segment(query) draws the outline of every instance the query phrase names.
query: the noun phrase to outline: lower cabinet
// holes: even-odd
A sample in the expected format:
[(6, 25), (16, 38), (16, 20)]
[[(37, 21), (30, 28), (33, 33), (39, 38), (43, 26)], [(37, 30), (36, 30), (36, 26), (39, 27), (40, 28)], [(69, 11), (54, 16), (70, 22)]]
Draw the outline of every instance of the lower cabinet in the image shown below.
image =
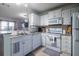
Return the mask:
[(23, 54), (23, 43), (21, 41), (22, 38), (20, 37), (15, 37), (13, 38), (12, 39), (12, 56), (22, 56)]
[(41, 35), (39, 34), (35, 35), (33, 35), (33, 39), (32, 37), (33, 41), (33, 49), (34, 51), (37, 47), (41, 46), (42, 42), (41, 44)]
[(46, 34), (44, 33), (41, 34), (42, 42), (42, 46), (46, 46)]
[(71, 54), (71, 36), (62, 36), (62, 49), (61, 49), (63, 53), (66, 53)]
[(32, 41), (31, 36), (26, 36), (25, 38), (24, 36), (23, 45), (23, 55), (25, 55), (32, 51)]
[(60, 40), (62, 39), (58, 38), (57, 41), (57, 48), (60, 48), (60, 43), (61, 45)]
[(34, 50), (38, 47), (41, 46), (41, 40), (40, 36), (42, 35), (38, 34), (36, 35), (30, 35), (20, 36), (12, 38), (12, 45), (11, 43), (12, 47), (12, 56), (21, 56), (25, 55)]

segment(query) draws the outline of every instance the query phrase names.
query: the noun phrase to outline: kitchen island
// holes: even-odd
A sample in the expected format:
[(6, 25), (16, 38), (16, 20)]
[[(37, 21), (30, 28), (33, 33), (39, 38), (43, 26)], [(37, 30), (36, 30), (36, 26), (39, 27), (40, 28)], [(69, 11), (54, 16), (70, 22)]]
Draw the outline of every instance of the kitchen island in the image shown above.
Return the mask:
[(29, 34), (17, 35), (5, 34), (1, 34), (3, 35), (4, 47), (4, 52), (3, 50), (4, 56), (22, 56), (26, 55), (32, 51), (36, 49), (42, 45), (41, 37), (41, 33), (31, 33)]

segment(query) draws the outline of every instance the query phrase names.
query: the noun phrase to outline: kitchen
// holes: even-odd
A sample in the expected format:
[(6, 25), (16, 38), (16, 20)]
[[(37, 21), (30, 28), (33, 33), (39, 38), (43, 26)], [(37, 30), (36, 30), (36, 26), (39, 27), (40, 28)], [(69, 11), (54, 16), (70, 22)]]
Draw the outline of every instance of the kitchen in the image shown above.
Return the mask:
[(78, 20), (79, 18), (78, 14), (79, 10), (79, 6), (78, 6), (79, 4), (71, 3), (73, 4), (67, 3), (24, 3), (20, 4), (14, 3), (0, 3), (0, 56), (77, 56), (77, 55), (79, 56), (78, 50), (79, 48), (78, 40), (79, 38), (78, 39), (79, 32), (77, 32), (79, 27), (79, 20)]

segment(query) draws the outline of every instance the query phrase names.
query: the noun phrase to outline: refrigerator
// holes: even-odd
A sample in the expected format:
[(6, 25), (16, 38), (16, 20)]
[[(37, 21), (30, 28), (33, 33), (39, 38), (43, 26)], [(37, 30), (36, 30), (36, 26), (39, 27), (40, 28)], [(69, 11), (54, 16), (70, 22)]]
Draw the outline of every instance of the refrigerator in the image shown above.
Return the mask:
[(73, 13), (72, 22), (72, 55), (75, 56), (79, 56), (79, 13)]

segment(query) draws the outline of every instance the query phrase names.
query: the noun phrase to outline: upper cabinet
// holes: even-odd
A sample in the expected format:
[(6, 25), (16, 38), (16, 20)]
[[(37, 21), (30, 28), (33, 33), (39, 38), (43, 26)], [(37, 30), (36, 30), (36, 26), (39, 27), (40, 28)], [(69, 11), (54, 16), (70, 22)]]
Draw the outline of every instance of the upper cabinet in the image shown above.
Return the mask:
[(48, 14), (44, 14), (46, 15), (41, 15), (40, 18), (40, 26), (47, 26), (48, 24)]
[(49, 11), (48, 14), (48, 19), (54, 18), (54, 11)]
[(56, 9), (58, 10), (50, 11), (48, 13), (48, 19), (61, 17), (61, 9)]
[(72, 17), (73, 13), (79, 12), (79, 7), (75, 7), (77, 8), (71, 8), (70, 11)]
[(62, 12), (63, 24), (64, 25), (71, 25), (71, 20), (70, 9), (65, 9), (67, 10), (63, 10)]
[(29, 24), (32, 25), (39, 26), (40, 25), (39, 20), (39, 15), (34, 13), (31, 13), (29, 16)]
[(61, 15), (61, 9), (57, 9), (59, 10), (55, 10), (54, 13), (54, 17), (57, 18), (61, 17), (62, 13)]
[(62, 24), (62, 20), (61, 16), (62, 14), (61, 13), (61, 9), (56, 9), (58, 10), (50, 11), (48, 14), (48, 21), (49, 25), (58, 24)]

